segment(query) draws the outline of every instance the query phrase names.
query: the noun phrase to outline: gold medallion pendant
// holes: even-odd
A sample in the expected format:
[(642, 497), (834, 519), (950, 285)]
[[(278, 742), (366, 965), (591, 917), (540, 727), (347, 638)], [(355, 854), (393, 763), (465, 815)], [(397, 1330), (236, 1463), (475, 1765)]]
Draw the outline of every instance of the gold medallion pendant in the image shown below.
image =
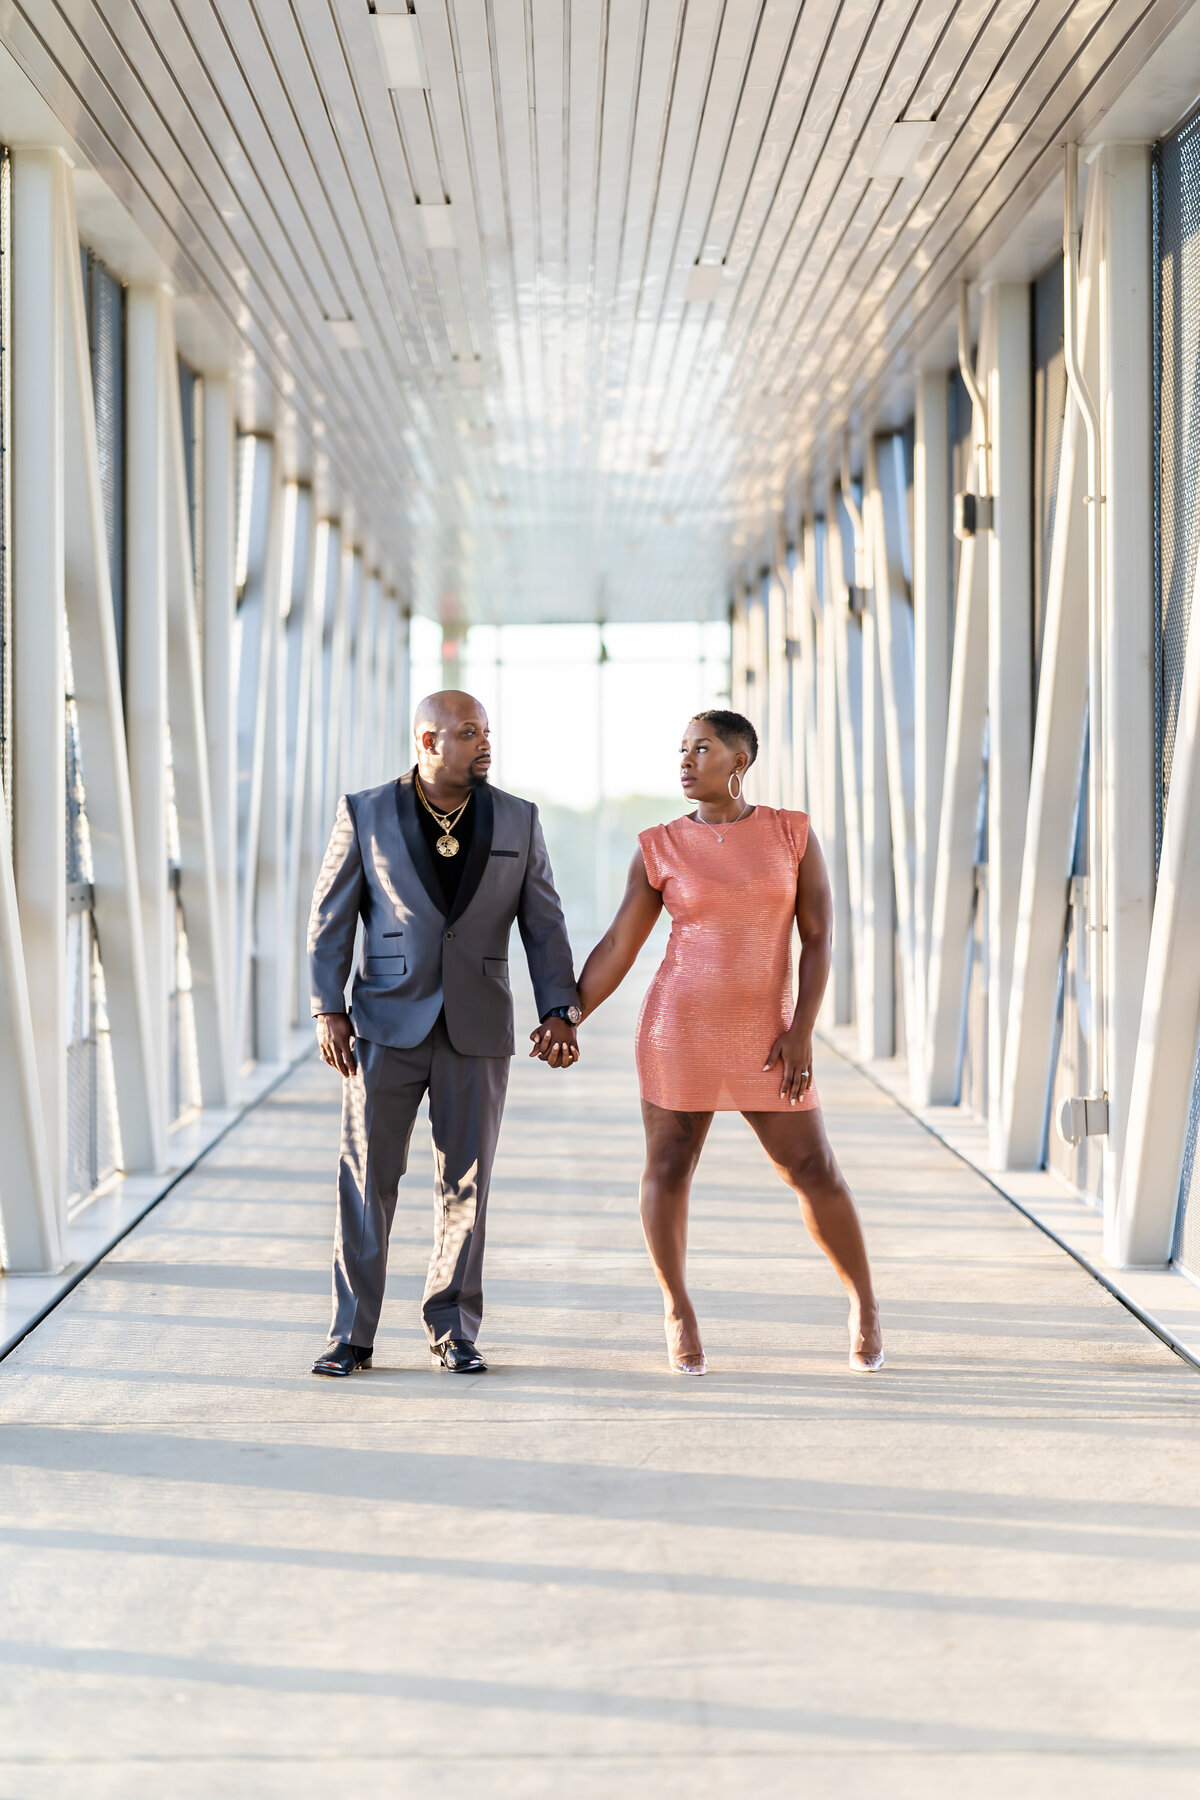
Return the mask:
[(458, 853), (460, 847), (458, 839), (448, 833), (437, 840), (436, 847), (440, 855), (446, 858), (455, 857)]

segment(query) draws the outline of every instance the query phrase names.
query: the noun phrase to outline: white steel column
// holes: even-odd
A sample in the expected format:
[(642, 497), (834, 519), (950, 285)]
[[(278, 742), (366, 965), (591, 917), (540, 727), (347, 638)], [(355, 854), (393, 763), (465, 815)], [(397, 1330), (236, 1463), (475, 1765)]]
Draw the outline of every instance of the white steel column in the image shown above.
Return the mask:
[[(1000, 1168), (1033, 1168), (1041, 1163), (1056, 1026), (1057, 976), (1066, 920), (1068, 885), (1073, 864), (1088, 680), (1088, 580), (1085, 506), (1087, 460), (1083, 424), (1076, 404), (1068, 397), (1059, 467), (1054, 534), (1049, 574), (1024, 855), (1014, 945), (1014, 963), (1002, 1085), (1001, 1132), (994, 1159)], [(1080, 342), (1094, 341), (1094, 264), (1085, 257), (1084, 268), (1092, 270), (1079, 294)]]
[(892, 849), (880, 637), (873, 598), (861, 621), (862, 740), (862, 924), (859, 1052), (865, 1061), (892, 1056), (895, 1048), (895, 940), (893, 926)]
[(1031, 327), (1029, 289), (1024, 283), (999, 283), (987, 291), (983, 302), (993, 321), (987, 391), (994, 520), (989, 538), (988, 779), (988, 1116), (991, 1160), (998, 1162), (1002, 1153), (1002, 1078), (1029, 789), (1031, 745), (1032, 592), (1031, 491)]
[(291, 965), (287, 883), (286, 681), (282, 611), (291, 596), (296, 543), (297, 487), (288, 482), (272, 510), (279, 515), (279, 524), (270, 534), (279, 544), (269, 553), (262, 598), (262, 649), (266, 686), (263, 717), (260, 810), (254, 902), (256, 975), (256, 1047), (258, 1059), (272, 1064), (286, 1058), (291, 1007)]
[(252, 1022), (257, 1026), (257, 1008), (253, 1007), (256, 905), (272, 659), (278, 634), (278, 574), (282, 558), (282, 488), (276, 468), (275, 447), (269, 439), (257, 438), (243, 441), (243, 481), (252, 484), (243, 499), (250, 523), (246, 576), (239, 610), (237, 700), (238, 781), (238, 868), (239, 872), (235, 1049), (239, 1066), (251, 1051), (260, 1055), (257, 1042), (250, 1043)]
[(409, 768), (410, 737), (412, 720), (413, 700), (411, 692), (411, 609), (406, 605), (401, 607), (399, 636), (393, 744), (394, 770), (398, 774)]
[(820, 832), (831, 883), (834, 917), (831, 972), (821, 1013), (823, 1023), (850, 1024), (854, 1014), (854, 913), (849, 865), (838, 690), (837, 623), (834, 612), (845, 610), (844, 583), (833, 584), (831, 542), (838, 529), (836, 492), (830, 492), (820, 579), (821, 614), (819, 628), (819, 720), (821, 781)]
[(740, 581), (731, 607), (731, 708), (745, 715), (747, 710), (747, 692), (746, 675), (748, 656), (748, 642), (745, 588)]
[(237, 714), (236, 599), (235, 426), (228, 378), (205, 374), (202, 386), (202, 467), (198, 473), (203, 493), (202, 522), (204, 711), (208, 746), (210, 795), (220, 937), (224, 945), (225, 1014), (229, 1022), (227, 1083), (232, 1093), (241, 1054), (232, 1029), (236, 1011), (238, 892)]
[(126, 298), (126, 720), (131, 790), (146, 954), (147, 1000), (158, 1072), (159, 1134), (163, 1142), (168, 1125), (169, 996), (175, 948), (175, 908), (168, 880), (166, 747), (168, 726), (166, 561), (167, 557), (165, 419), (160, 385), (162, 357), (162, 292), (155, 286), (130, 286)]
[(1150, 151), (1146, 145), (1106, 145), (1093, 169), (1101, 212), (1100, 384), (1105, 492), (1104, 520), (1105, 816), (1106, 941), (1104, 951), (1108, 1127), (1104, 1168), (1106, 1230), (1110, 1252), (1120, 1249), (1115, 1226), (1120, 1175), (1146, 971), (1154, 895), (1154, 645), (1151, 604), (1153, 561), (1153, 309)]
[(950, 585), (952, 554), (950, 506), (949, 383), (946, 371), (920, 372), (916, 384), (914, 472), (913, 615), (914, 641), (914, 822), (915, 856), (913, 897), (914, 988), (913, 1053), (914, 1091), (925, 1085), (917, 1072), (924, 1068), (926, 1040), (925, 1020), (938, 829), (945, 764), (949, 688), (952, 602)]
[(1188, 634), (1145, 983), (1135, 1057), (1118, 1204), (1107, 1234), (1106, 1255), (1118, 1266), (1160, 1266), (1170, 1261), (1200, 1028), (1200, 868), (1200, 628), (1200, 579), (1193, 581), (1192, 626)]
[(877, 631), (886, 746), (896, 924), (903, 996), (905, 1039), (910, 1065), (919, 1054), (919, 1025), (915, 1022), (913, 897), (914, 871), (914, 657), (913, 624), (904, 564), (907, 499), (902, 436), (894, 434), (870, 445), (871, 488), (867, 524), (874, 534), (871, 559), (874, 576), (872, 609)]
[(236, 1088), (226, 963), (233, 953), (232, 940), (224, 935), (215, 849), (201, 658), (176, 345), (169, 302), (164, 294), (160, 303), (161, 376), (166, 435), (167, 605), (167, 688), (180, 859), (180, 897), (186, 926), (201, 1101), (208, 1108), (231, 1105)]
[(11, 1274), (56, 1272), (63, 1266), (65, 1238), (60, 1200), (52, 1184), (37, 1064), (36, 1044), (10, 846), (9, 824), (0, 791), (0, 1141), (4, 1146), (4, 1164), (0, 1179), (0, 1268)]
[(313, 888), (325, 846), (327, 826), (324, 810), (326, 675), (326, 638), (331, 605), (337, 589), (338, 533), (328, 520), (317, 520), (312, 532), (308, 582), (311, 610), (308, 746), (306, 756), (308, 771), (301, 814), (291, 913), (294, 953), (293, 1005), (296, 1022), (302, 1026), (309, 1018), (310, 994), (306, 949), (307, 925)]
[(304, 968), (304, 994), (308, 993), (303, 924), (307, 917), (307, 903), (300, 918), (302, 871), (311, 863), (311, 808), (315, 646), (324, 593), (327, 529), (317, 523), (311, 488), (300, 488), (297, 495), (296, 553), (292, 583), (292, 597), (284, 634), (286, 675), (285, 765), (287, 777), (285, 918), (287, 1026), (308, 1020), (308, 1003), (298, 981)]
[(983, 742), (986, 714), (988, 631), (987, 555), (985, 544), (975, 537), (962, 544), (959, 565), (943, 788), (939, 821), (930, 930), (928, 984), (925, 1015), (924, 1082), (915, 1095), (919, 1104), (952, 1104), (958, 1100), (961, 1069), (961, 1040), (970, 928), (975, 889), (974, 862), (977, 814), (983, 770)]
[(65, 183), (67, 202), (61, 235), (65, 275), (64, 393), (65, 601), (72, 651), (75, 705), (84, 778), (93, 876), (93, 916), (103, 956), (103, 970), (124, 1170), (155, 1170), (166, 1162), (165, 1117), (160, 1095), (165, 1076), (158, 1057), (149, 1004), (143, 919), (109, 558), (104, 521), (98, 445), (77, 230), (69, 185)]
[(843, 842), (850, 917), (849, 950), (853, 971), (854, 1004), (860, 1021), (864, 1010), (862, 834), (862, 640), (860, 625), (850, 610), (850, 579), (845, 567), (845, 543), (841, 516), (843, 503), (838, 488), (832, 489), (829, 502), (830, 523), (826, 536), (828, 566), (826, 622), (831, 643), (836, 696), (834, 717), (839, 736), (840, 790), (844, 823)]
[(39, 1222), (37, 1252), (48, 1268), (61, 1266), (66, 1224), (67, 1148), (66, 1063), (65, 707), (64, 610), (62, 240), (58, 225), (66, 171), (58, 150), (15, 151), (12, 157), (13, 519), (13, 858), (30, 1004), (32, 1011), (46, 1150), (57, 1218)]
[(790, 781), (791, 743), (789, 693), (790, 685), (787, 649), (788, 631), (788, 576), (786, 564), (786, 545), (781, 531), (777, 536), (774, 564), (768, 581), (765, 605), (766, 621), (766, 655), (768, 739), (768, 784), (770, 805), (781, 808), (792, 806)]
[[(14, 720), (12, 849), (16, 883), (2, 895), (5, 1021), (21, 1038), (6, 1050), (5, 1119), (22, 1121), (12, 1140), (14, 1160), (2, 1180), (5, 1267), (29, 1272), (58, 1270), (64, 1260), (67, 1171), (65, 940), (65, 739), (62, 279), (59, 219), (66, 172), (60, 151), (16, 150), (12, 156), (12, 468), (13, 690)], [(16, 1189), (23, 1174), (30, 1186)]]

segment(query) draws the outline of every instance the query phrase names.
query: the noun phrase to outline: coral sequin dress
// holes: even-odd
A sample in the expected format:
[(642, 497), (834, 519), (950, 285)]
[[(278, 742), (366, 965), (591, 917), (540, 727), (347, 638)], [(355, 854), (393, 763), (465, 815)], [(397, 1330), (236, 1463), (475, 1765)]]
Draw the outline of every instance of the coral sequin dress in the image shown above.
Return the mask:
[(808, 815), (758, 806), (748, 816), (718, 832), (686, 816), (638, 834), (648, 878), (661, 895), (673, 923), (665, 957), (647, 992), (638, 1022), (636, 1052), (642, 1098), (673, 1112), (810, 1110), (820, 1103), (811, 1084), (795, 1107), (779, 1095), (781, 1067), (763, 1073), (763, 1065), (774, 1041), (791, 1024), (794, 1002), (792, 959), (798, 869), (807, 845)]

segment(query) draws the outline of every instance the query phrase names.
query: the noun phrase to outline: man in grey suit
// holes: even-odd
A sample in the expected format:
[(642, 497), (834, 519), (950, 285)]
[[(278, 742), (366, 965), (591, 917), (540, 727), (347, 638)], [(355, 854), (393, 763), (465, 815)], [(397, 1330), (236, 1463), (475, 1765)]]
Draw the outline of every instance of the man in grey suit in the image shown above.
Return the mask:
[[(435, 1158), (435, 1236), (423, 1301), (423, 1316), (434, 1359), (457, 1373), (487, 1368), (475, 1345), (482, 1314), (482, 1270), (488, 1190), (515, 1041), (507, 959), (511, 926), (519, 924), (543, 1029), (535, 1054), (554, 1067), (568, 1068), (579, 1058), (575, 1030), (580, 1016), (571, 951), (535, 805), (488, 786), (491, 755), (486, 712), (471, 695), (450, 691), (429, 696), (416, 711), (417, 766), (397, 780), (341, 799), (312, 901), (308, 934), (312, 1003), (321, 1055), (345, 1077), (334, 1253), (331, 1341), (312, 1372), (339, 1377), (369, 1366), (384, 1293), (388, 1238), (417, 1110), (428, 1091)], [(345, 996), (360, 919), (363, 949), (347, 1012)]]

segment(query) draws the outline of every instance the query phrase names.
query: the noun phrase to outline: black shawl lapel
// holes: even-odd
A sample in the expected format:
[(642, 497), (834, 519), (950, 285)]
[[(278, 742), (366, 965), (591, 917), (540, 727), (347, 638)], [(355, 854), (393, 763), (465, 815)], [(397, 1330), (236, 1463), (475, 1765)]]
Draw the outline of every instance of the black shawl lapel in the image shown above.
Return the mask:
[(415, 768), (399, 778), (396, 783), (396, 803), (401, 833), (412, 862), (424, 889), (439, 913), (446, 915), (446, 903), (433, 866), (432, 857), (417, 816), (418, 803), (414, 787)]
[(489, 787), (485, 784), (475, 790), (471, 803), (476, 809), (473, 834), (455, 899), (449, 915), (449, 923), (460, 918), (474, 897), (489, 862), (493, 839), (494, 817), (493, 795)]

